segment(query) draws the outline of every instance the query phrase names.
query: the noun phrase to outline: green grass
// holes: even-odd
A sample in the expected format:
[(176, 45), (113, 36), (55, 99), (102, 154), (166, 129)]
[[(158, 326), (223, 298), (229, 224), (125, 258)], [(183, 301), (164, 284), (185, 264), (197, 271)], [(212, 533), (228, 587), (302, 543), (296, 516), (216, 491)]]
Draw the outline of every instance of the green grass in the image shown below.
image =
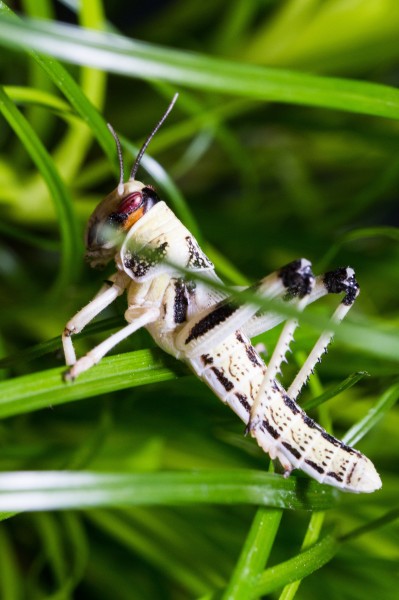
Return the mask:
[[(242, 600), (269, 596), (280, 600), (396, 598), (397, 527), (398, 369), (399, 212), (397, 207), (399, 94), (397, 88), (399, 11), (394, 0), (252, 2), (216, 0), (210, 4), (175, 1), (154, 9), (90, 0), (68, 3), (71, 27), (60, 23), (61, 2), (24, 0), (18, 17), (11, 2), (0, 2), (1, 120), (0, 188), (1, 192), (0, 291), (0, 514), (0, 597), (9, 600), (38, 598), (171, 599), (196, 598)], [(355, 268), (362, 292), (346, 323), (336, 331), (334, 343), (303, 394), (302, 404), (325, 427), (368, 454), (382, 476), (383, 490), (371, 495), (344, 494), (295, 473), (285, 480), (252, 441), (244, 437), (242, 424), (185, 367), (155, 347), (147, 333), (140, 331), (73, 384), (63, 383), (60, 333), (69, 317), (87, 303), (110, 272), (93, 272), (84, 264), (82, 237), (87, 218), (97, 203), (116, 186), (118, 168), (114, 143), (105, 124), (109, 120), (121, 135), (127, 166), (176, 91), (181, 95), (171, 116), (151, 143), (138, 177), (154, 184), (171, 207), (196, 236), (228, 286), (246, 284), (303, 255), (312, 261), (316, 273), (349, 263)], [(328, 298), (304, 313), (284, 382), (291, 380), (335, 306)], [(76, 339), (79, 354), (122, 325), (126, 299), (122, 298)], [(271, 352), (278, 330), (258, 337)]]

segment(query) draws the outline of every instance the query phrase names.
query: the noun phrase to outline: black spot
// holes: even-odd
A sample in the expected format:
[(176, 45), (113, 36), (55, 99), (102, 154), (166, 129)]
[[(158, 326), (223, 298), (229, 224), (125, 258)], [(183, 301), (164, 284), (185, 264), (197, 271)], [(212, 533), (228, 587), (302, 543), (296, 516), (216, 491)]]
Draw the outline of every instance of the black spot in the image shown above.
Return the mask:
[(245, 347), (246, 352), (247, 356), (252, 364), (256, 366), (262, 366), (262, 363), (261, 363), (255, 350), (251, 344), (246, 344)]
[(248, 412), (250, 412), (251, 408), (251, 407), (247, 399), (247, 395), (236, 392), (235, 395), (242, 405), (247, 411)]
[(303, 416), (303, 420), (304, 422), (309, 428), (314, 429), (318, 429), (318, 425), (316, 424), (314, 420), (312, 420), (309, 416), (304, 413)]
[(342, 447), (343, 445), (343, 443), (338, 440), (330, 434), (323, 430), (322, 433), (322, 437), (333, 445), (337, 447)]
[(134, 253), (127, 251), (124, 257), (124, 266), (132, 271), (136, 278), (143, 277), (153, 267), (162, 261), (167, 252), (168, 243), (164, 242), (156, 248), (150, 248), (144, 249), (139, 253)]
[(223, 322), (235, 312), (238, 308), (238, 306), (230, 302), (224, 302), (218, 306), (211, 312), (195, 324), (191, 330), (185, 342), (185, 345), (194, 340), (211, 330), (216, 326)]
[(207, 269), (214, 268), (214, 266), (210, 260), (206, 256), (202, 251), (195, 240), (191, 236), (187, 236), (186, 239), (189, 254), (189, 258), (186, 266), (189, 268), (200, 269)]
[(143, 199), (143, 203), (145, 204), (146, 208), (146, 212), (155, 204), (160, 201), (160, 198), (153, 187), (151, 186), (145, 186), (141, 191)]
[(109, 215), (109, 216), (107, 220), (107, 224), (111, 226), (119, 225), (124, 223), (128, 216), (128, 213), (118, 212), (114, 212)]
[(327, 477), (328, 476), (332, 478), (333, 478), (339, 482), (341, 482), (343, 481), (341, 477), (340, 477), (334, 472), (331, 471), (327, 473)]
[(234, 384), (218, 369), (215, 367), (211, 367), (211, 369), (215, 374), (218, 380), (225, 389), (225, 390), (229, 392), (230, 391), (234, 388)]
[(347, 268), (339, 268), (335, 270), (325, 273), (323, 278), (323, 282), (328, 292), (331, 293), (336, 294), (344, 292), (345, 294), (342, 303), (348, 306), (352, 305), (358, 294), (359, 290), (359, 286), (354, 275), (348, 277), (348, 273)]
[(280, 435), (277, 430), (273, 428), (270, 424), (268, 420), (264, 419), (263, 421), (263, 425), (270, 435), (275, 439), (279, 439)]
[(350, 454), (360, 457), (362, 456), (360, 452), (353, 448), (349, 446), (348, 446), (328, 433), (324, 430), (317, 426), (317, 427), (320, 431), (323, 438), (336, 447), (340, 448), (344, 451)]
[(301, 410), (293, 400), (287, 395), (283, 395), (283, 399), (284, 403), (290, 410), (294, 415), (299, 413)]
[(314, 278), (310, 265), (302, 266), (302, 260), (296, 260), (282, 268), (278, 273), (278, 274), (287, 290), (287, 294), (286, 299), (292, 298), (297, 296), (301, 298), (310, 293), (312, 289)]
[(245, 341), (240, 332), (238, 330), (236, 333), (236, 340), (245, 346), (246, 353), (251, 363), (255, 365), (256, 366), (263, 366), (263, 362), (260, 362), (259, 358), (255, 350), (251, 344)]
[(203, 363), (205, 366), (211, 364), (213, 364), (214, 360), (213, 357), (208, 354), (203, 354), (205, 355), (201, 355), (201, 359)]
[(322, 474), (325, 472), (323, 468), (316, 463), (310, 460), (306, 459), (305, 458), (305, 463), (306, 463), (316, 471)]
[(180, 278), (175, 281), (175, 287), (174, 310), (174, 319), (175, 323), (182, 323), (186, 321), (187, 315), (188, 302), (187, 291), (186, 286), (184, 280)]
[(299, 451), (288, 443), (289, 442), (282, 442), (282, 444), (295, 458), (300, 459), (301, 457), (301, 455)]

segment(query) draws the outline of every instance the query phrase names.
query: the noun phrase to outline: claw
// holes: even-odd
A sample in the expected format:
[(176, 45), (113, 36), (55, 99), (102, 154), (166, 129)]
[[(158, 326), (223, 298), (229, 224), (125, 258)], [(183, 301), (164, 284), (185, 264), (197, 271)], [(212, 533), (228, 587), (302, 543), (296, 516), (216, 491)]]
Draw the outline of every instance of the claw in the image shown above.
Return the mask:
[(62, 377), (65, 382), (73, 382), (75, 379), (76, 378), (71, 371), (73, 370), (70, 368), (63, 373)]
[(285, 469), (284, 472), (283, 476), (286, 480), (289, 477), (292, 471), (292, 466), (289, 466), (291, 467)]

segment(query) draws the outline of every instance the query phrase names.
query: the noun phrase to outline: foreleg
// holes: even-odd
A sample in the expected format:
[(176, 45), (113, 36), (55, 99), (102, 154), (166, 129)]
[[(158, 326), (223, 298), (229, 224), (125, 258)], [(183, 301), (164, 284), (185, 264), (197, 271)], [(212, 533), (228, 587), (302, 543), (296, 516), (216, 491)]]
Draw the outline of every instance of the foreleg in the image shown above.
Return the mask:
[(95, 347), (71, 366), (64, 376), (65, 380), (69, 381), (73, 380), (79, 375), (90, 368), (97, 363), (115, 346), (140, 328), (156, 320), (159, 316), (159, 308), (149, 307), (137, 307), (129, 309), (129, 318), (133, 321)]
[(120, 295), (124, 292), (130, 280), (124, 273), (117, 272), (110, 278), (109, 283), (104, 284), (92, 301), (75, 314), (68, 322), (65, 327), (62, 337), (62, 341), (65, 359), (67, 365), (73, 365), (76, 361), (76, 356), (72, 342), (71, 336), (79, 332), (92, 320), (109, 305)]

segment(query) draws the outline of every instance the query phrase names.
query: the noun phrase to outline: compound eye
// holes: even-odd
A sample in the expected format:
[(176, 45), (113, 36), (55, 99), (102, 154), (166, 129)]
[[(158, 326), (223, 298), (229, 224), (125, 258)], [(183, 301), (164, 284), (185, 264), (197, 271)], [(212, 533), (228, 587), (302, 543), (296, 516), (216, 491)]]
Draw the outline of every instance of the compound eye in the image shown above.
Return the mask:
[(140, 207), (143, 201), (143, 196), (141, 192), (135, 192), (130, 194), (124, 198), (121, 202), (118, 207), (118, 213), (126, 215), (129, 215)]

